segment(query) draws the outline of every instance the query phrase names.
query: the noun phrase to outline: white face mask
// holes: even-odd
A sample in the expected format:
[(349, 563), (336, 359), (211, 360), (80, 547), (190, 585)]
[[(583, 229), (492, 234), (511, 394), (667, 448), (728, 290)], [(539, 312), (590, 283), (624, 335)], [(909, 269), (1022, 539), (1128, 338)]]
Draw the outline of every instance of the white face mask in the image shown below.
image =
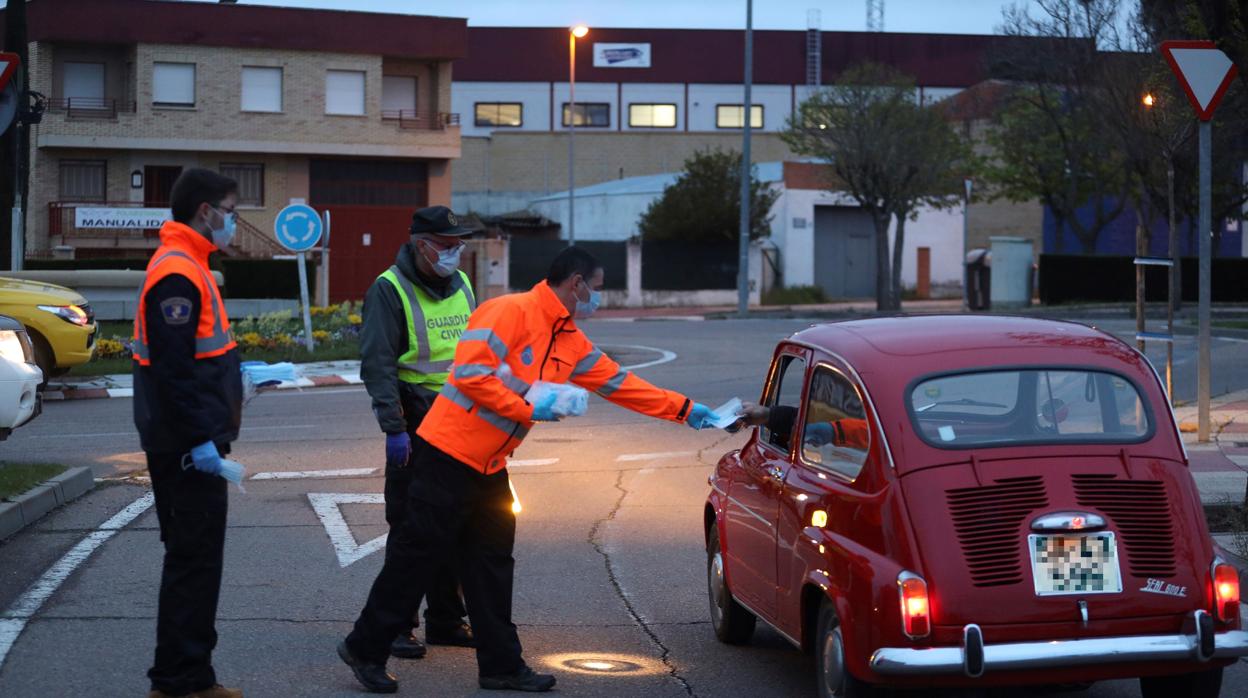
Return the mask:
[(226, 212), (210, 205), (213, 211), (222, 216), (223, 223), (221, 227), (211, 227), (211, 236), (213, 244), (219, 249), (224, 249), (231, 243), (235, 236), (236, 232), (236, 214), (233, 212)]
[(437, 261), (431, 263), (434, 272), (439, 276), (445, 278), (452, 276), (459, 267), (461, 255), (464, 245), (461, 243), (450, 249), (443, 250), (439, 249), (427, 241), (421, 240), (431, 249), (437, 254)]

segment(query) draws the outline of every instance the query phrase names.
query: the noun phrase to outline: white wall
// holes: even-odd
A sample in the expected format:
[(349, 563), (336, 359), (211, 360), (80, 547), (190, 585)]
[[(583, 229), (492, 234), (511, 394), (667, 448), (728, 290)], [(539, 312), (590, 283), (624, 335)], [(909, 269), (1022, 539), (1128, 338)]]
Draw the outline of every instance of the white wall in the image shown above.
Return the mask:
[[(637, 226), (641, 216), (653, 201), (658, 197), (658, 193), (577, 196), (575, 204), (575, 226), (577, 241), (624, 241), (638, 234)], [(567, 226), (568, 202), (565, 197), (553, 200), (535, 201), (529, 205), (532, 210), (554, 221), (563, 223), (562, 236), (567, 238)]]
[[(740, 129), (719, 129), (716, 125), (716, 106), (720, 104), (742, 104), (744, 97), (744, 87), (739, 85), (689, 84), (689, 91), (689, 131), (734, 132)], [(781, 131), (792, 109), (792, 87), (785, 85), (754, 85), (752, 89), (751, 100), (754, 105), (763, 105), (763, 131)]]
[(475, 126), (474, 113), (474, 104), (478, 102), (520, 102), (523, 106), (523, 125), (518, 128), (504, 127), (501, 131), (550, 131), (550, 84), (543, 82), (453, 82), (451, 93), (452, 112), (460, 114), (462, 136), (477, 136), (488, 135), (495, 129)]

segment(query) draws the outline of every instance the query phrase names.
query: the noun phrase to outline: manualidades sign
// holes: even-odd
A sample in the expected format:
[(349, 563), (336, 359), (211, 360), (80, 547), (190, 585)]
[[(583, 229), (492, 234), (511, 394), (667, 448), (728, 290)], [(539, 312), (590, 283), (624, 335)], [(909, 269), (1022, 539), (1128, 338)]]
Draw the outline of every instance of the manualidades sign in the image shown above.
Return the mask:
[(75, 226), (79, 229), (157, 229), (172, 217), (170, 208), (117, 208), (95, 207), (76, 207), (75, 212)]

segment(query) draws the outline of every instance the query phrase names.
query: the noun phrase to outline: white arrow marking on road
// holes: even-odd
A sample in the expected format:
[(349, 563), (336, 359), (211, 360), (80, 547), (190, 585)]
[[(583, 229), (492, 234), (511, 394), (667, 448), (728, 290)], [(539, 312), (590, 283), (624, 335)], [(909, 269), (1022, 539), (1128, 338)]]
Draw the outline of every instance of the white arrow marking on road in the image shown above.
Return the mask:
[(660, 358), (650, 361), (632, 365), (624, 366), (620, 367), (624, 370), (635, 370), (665, 363), (675, 360), (678, 357), (676, 353), (663, 349), (639, 345), (621, 345), (611, 344), (606, 346), (627, 348), (644, 350), (656, 352), (660, 354)]
[(378, 468), (358, 468), (354, 469), (320, 470), (312, 471), (272, 471), (258, 472), (249, 479), (253, 480), (311, 479), (320, 478), (354, 477), (371, 475)]
[(342, 569), (386, 546), (387, 533), (362, 544), (358, 544), (340, 510), (342, 504), (384, 504), (384, 494), (377, 493), (308, 493), (308, 497), (312, 507), (322, 523), (333, 546)]
[(644, 453), (636, 454), (625, 454), (617, 456), (616, 462), (632, 462), (672, 458), (694, 456), (698, 453), (695, 451), (672, 451), (670, 452)]
[(10, 608), (0, 615), (0, 667), (2, 667), (8, 653), (27, 623), (60, 586), (96, 549), (152, 506), (155, 496), (148, 492), (106, 521), (67, 552), (55, 563), (18, 598)]

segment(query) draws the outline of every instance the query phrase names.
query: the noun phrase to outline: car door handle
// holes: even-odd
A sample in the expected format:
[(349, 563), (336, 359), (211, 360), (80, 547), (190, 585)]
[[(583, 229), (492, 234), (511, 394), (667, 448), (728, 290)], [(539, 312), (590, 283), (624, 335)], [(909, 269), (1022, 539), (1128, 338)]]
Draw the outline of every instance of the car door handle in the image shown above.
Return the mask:
[(778, 466), (774, 466), (768, 470), (768, 474), (774, 479), (778, 481), (783, 480), (784, 475), (784, 471)]

